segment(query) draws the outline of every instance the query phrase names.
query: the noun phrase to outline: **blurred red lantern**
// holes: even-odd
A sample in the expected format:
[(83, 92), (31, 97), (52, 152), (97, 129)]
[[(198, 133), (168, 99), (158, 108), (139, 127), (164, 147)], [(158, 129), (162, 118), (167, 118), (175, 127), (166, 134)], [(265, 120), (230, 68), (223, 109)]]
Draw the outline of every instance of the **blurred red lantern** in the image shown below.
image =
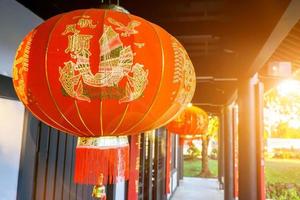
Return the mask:
[(186, 52), (177, 40), (161, 28), (156, 25), (136, 16), (110, 10), (92, 9), (74, 11), (58, 15), (48, 20), (30, 32), (21, 43), (17, 51), (14, 64), (13, 79), (15, 89), (20, 99), (31, 112), (42, 121), (57, 129), (83, 137), (106, 136), (134, 134), (159, 127), (165, 124), (184, 106), (191, 100), (195, 89), (195, 76), (192, 64)]
[(167, 129), (171, 132), (178, 134), (181, 136), (186, 135), (185, 137), (196, 137), (196, 135), (200, 135), (205, 133), (207, 132), (208, 124), (208, 116), (206, 112), (200, 108), (195, 106), (190, 106), (192, 107), (188, 107), (183, 111), (171, 122), (167, 125)]

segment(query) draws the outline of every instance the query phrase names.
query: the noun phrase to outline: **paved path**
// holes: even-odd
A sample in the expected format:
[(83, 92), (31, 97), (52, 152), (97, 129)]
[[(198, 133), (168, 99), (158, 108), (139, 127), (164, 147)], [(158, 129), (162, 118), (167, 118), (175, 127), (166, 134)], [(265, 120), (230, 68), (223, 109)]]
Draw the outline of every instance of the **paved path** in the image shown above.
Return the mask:
[(184, 179), (180, 181), (180, 183), (177, 189), (176, 190), (174, 195), (171, 200), (223, 200), (223, 191), (218, 190), (218, 184), (217, 179), (212, 179), (194, 178), (184, 177)]

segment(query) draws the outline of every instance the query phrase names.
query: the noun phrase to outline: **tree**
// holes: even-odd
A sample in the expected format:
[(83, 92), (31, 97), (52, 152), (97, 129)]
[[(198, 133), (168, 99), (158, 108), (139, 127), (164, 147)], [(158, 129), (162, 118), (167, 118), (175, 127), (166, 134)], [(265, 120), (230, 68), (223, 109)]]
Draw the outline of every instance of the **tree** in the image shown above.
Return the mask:
[(200, 156), (200, 151), (192, 141), (190, 141), (187, 143), (189, 147), (187, 151), (187, 152), (189, 155), (191, 160), (193, 160)]
[(298, 81), (290, 81), (282, 84), (277, 87), (272, 89), (265, 94), (264, 99), (264, 125), (266, 137), (276, 137), (289, 138), (300, 137), (300, 94), (299, 96), (300, 82)]
[(211, 177), (212, 175), (209, 168), (208, 147), (209, 143), (212, 138), (216, 138), (217, 136), (218, 131), (219, 127), (219, 120), (217, 116), (210, 115), (209, 118), (207, 133), (203, 135), (202, 140), (202, 169), (200, 175), (202, 177)]

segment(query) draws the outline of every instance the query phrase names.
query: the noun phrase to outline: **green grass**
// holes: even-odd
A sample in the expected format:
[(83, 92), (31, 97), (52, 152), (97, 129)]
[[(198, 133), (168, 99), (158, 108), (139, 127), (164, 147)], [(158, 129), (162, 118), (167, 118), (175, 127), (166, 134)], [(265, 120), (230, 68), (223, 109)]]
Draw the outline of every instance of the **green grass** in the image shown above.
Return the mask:
[[(265, 172), (266, 182), (269, 183), (293, 183), (300, 184), (300, 160), (295, 160), (273, 159), (267, 159), (265, 162)], [(184, 162), (184, 176), (191, 177), (199, 177), (199, 175), (201, 171), (201, 164), (202, 164), (200, 159), (196, 159), (192, 160), (185, 159)], [(218, 172), (218, 165), (217, 160), (209, 160), (209, 167), (214, 177), (216, 177)]]
[[(195, 159), (191, 160), (189, 159), (185, 159), (184, 162), (184, 176), (189, 177), (199, 177), (199, 175), (201, 171), (202, 164), (200, 159)], [(213, 177), (216, 177), (218, 172), (218, 164), (217, 160), (209, 160), (209, 166), (210, 170), (213, 175)]]
[(300, 184), (300, 160), (292, 160), (274, 159), (270, 159), (265, 161), (265, 170), (266, 182), (269, 183), (295, 183)]

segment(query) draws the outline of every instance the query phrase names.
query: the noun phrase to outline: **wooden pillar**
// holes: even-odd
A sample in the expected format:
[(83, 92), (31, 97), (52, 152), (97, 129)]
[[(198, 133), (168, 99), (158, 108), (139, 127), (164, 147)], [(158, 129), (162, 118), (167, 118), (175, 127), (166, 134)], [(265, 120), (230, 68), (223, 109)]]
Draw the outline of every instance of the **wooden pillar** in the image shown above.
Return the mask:
[(257, 175), (258, 193), (258, 197), (257, 199), (261, 200), (265, 200), (266, 198), (265, 180), (264, 157), (264, 129), (263, 112), (263, 108), (264, 104), (263, 99), (264, 90), (264, 86), (262, 82), (259, 82), (256, 86), (256, 117), (257, 115), (256, 124), (256, 133), (257, 157)]
[[(178, 144), (177, 152), (178, 154), (178, 182), (177, 180), (179, 186), (179, 180), (182, 180), (183, 178), (183, 165), (184, 161), (183, 156), (183, 146)], [(179, 136), (178, 139), (179, 140)], [(179, 141), (177, 142), (179, 143)]]
[(224, 113), (223, 109), (222, 109), (219, 116), (220, 124), (218, 135), (218, 173), (219, 189), (224, 189), (224, 138), (225, 140), (224, 133), (224, 122), (225, 124), (224, 117)]
[(153, 188), (153, 158), (154, 140), (154, 136), (152, 132), (149, 132), (144, 134), (145, 136), (144, 143), (145, 141), (145, 147), (147, 152), (145, 152), (145, 169), (144, 174), (145, 172), (144, 179), (143, 187), (144, 195), (143, 200), (152, 200)]
[(256, 119), (257, 121), (256, 115), (258, 114), (256, 111), (256, 94), (255, 86), (257, 81), (255, 77), (240, 83), (239, 91), (238, 95), (239, 111), (239, 133), (238, 137), (239, 143), (239, 200), (253, 200), (258, 199), (258, 184), (257, 179), (258, 175), (257, 166), (257, 154), (258, 148), (256, 142), (256, 134), (257, 126)]
[(225, 163), (224, 170), (224, 186), (225, 184), (224, 191), (224, 199), (227, 200), (233, 200), (234, 198), (233, 192), (234, 182), (233, 173), (234, 169), (233, 162), (234, 158), (233, 153), (233, 110), (232, 106), (226, 106), (224, 109), (224, 130), (224, 165)]

